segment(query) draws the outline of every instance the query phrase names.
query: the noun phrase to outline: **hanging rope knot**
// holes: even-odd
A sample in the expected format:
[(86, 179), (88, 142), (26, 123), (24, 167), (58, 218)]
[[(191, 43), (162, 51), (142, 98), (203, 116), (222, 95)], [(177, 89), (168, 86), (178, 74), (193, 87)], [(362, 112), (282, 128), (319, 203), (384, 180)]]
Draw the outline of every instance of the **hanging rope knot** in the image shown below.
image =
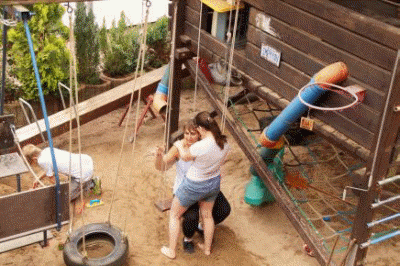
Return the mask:
[(68, 1), (67, 6), (67, 13), (72, 14), (73, 10), (73, 9)]

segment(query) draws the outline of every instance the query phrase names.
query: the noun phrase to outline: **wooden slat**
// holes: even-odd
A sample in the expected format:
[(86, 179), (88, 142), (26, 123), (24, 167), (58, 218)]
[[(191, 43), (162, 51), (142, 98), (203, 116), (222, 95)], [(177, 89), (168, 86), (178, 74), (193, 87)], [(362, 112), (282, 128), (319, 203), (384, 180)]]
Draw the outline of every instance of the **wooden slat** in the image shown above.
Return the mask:
[[(311, 77), (302, 73), (283, 62), (281, 62), (279, 68), (278, 68), (259, 56), (261, 52), (260, 49), (253, 45), (248, 43), (245, 52), (247, 58), (265, 70), (283, 79), (295, 87), (295, 93), (297, 94), (299, 89), (308, 83)], [(357, 108), (344, 110), (340, 114), (367, 129), (375, 129), (378, 123), (379, 115), (361, 103)], [(330, 93), (329, 98), (323, 95), (316, 105), (328, 107), (331, 106), (343, 106), (349, 104), (350, 100), (341, 95), (334, 93)], [(275, 91), (279, 91), (279, 88), (273, 87), (269, 87)]]
[[(0, 240), (15, 235), (40, 228), (56, 224), (56, 208), (55, 199), (56, 193), (55, 186), (47, 186), (49, 187), (26, 191), (6, 196), (0, 197), (0, 211), (1, 215), (0, 224)], [(69, 220), (69, 186), (67, 182), (60, 185), (61, 197), (61, 222)]]
[(400, 48), (400, 29), (377, 20), (363, 15), (327, 0), (281, 0), (283, 1), (321, 18), (341, 26), (342, 27), (357, 33), (377, 42), (396, 50)]
[[(296, 90), (294, 87), (282, 79), (266, 71), (248, 59), (243, 53), (235, 52), (233, 65), (269, 88), (278, 88), (280, 89), (275, 91), (288, 99), (292, 99), (297, 95)], [(368, 149), (370, 148), (371, 142), (373, 136), (372, 132), (358, 125), (354, 122), (337, 113), (331, 112), (316, 115), (316, 117), (338, 129), (342, 133), (346, 135), (355, 141)], [(225, 51), (225, 46), (220, 42), (204, 31), (201, 31), (201, 44), (203, 45), (213, 53), (219, 56), (223, 56)], [(186, 21), (185, 26), (185, 34), (193, 40), (191, 48), (193, 52), (196, 52), (197, 40), (198, 32), (197, 28)]]
[(362, 36), (356, 34), (348, 30), (303, 11), (286, 3), (280, 1), (272, 0), (258, 1), (260, 0), (245, 0), (251, 5), (269, 15), (303, 31), (313, 35), (321, 40), (346, 51), (378, 66), (390, 71), (393, 66), (396, 54), (396, 51), (374, 42)]
[[(308, 75), (311, 76), (326, 65), (314, 57), (296, 49), (271, 37), (268, 37), (264, 39), (263, 43), (274, 47), (282, 52), (281, 56), (281, 60), (287, 63)], [(355, 69), (353, 66), (358, 62), (351, 61), (338, 57), (336, 61), (329, 60), (330, 63), (340, 61), (345, 62), (348, 67), (350, 72), (350, 76), (345, 83), (348, 85), (353, 84), (357, 84), (366, 89), (366, 94), (363, 103), (365, 105), (379, 113), (381, 112), (384, 92), (376, 90), (376, 89), (356, 79), (353, 75)], [(261, 47), (261, 42), (260, 38), (263, 38), (267, 35), (263, 32), (250, 25), (248, 29), (248, 41), (256, 44), (257, 47)], [(373, 83), (377, 76), (371, 76), (371, 78), (366, 82)], [(365, 78), (368, 80), (368, 71), (364, 72)], [(382, 90), (386, 90), (388, 87), (382, 88)], [(381, 81), (376, 82), (381, 84)]]
[[(384, 92), (389, 85), (390, 77), (390, 73), (367, 62), (340, 50), (326, 44), (320, 42), (314, 38), (309, 38), (309, 35), (294, 30), (283, 23), (288, 31), (287, 34), (281, 35), (281, 39), (288, 41), (288, 44), (269, 35), (251, 25), (248, 26), (247, 40), (260, 48), (262, 43), (269, 44), (282, 52), (281, 60), (298, 69), (299, 71), (311, 76), (328, 64), (339, 61), (343, 61), (348, 65), (351, 75), (346, 83), (351, 84), (358, 84), (367, 90), (363, 104), (375, 110), (376, 113), (380, 113)], [(186, 19), (193, 25), (198, 25), (198, 13), (188, 6)], [(290, 74), (283, 79), (287, 80), (302, 81)], [(254, 8), (249, 20), (254, 21), (255, 19)], [(292, 84), (300, 88), (298, 84), (288, 81)], [(325, 46), (333, 48), (331, 49), (324, 49)], [(274, 20), (272, 19), (270, 24), (273, 24)], [(303, 50), (299, 52), (296, 48)], [(379, 88), (375, 90), (374, 86)], [(309, 39), (301, 38), (305, 37)]]
[[(77, 107), (80, 117), (81, 124), (84, 124), (92, 120), (110, 112), (120, 107), (129, 102), (133, 87), (136, 94), (142, 88), (142, 95), (151, 93), (155, 88), (164, 73), (166, 66), (152, 71), (138, 78), (137, 81), (133, 80), (87, 100), (78, 104)], [(53, 136), (56, 136), (69, 130), (70, 110), (69, 108), (66, 109), (48, 117), (51, 130)], [(40, 134), (35, 123), (19, 128), (16, 132), (19, 140), (22, 145), (29, 143), (37, 143), (41, 142)], [(40, 127), (43, 132), (46, 131), (45, 125), (43, 119), (38, 121)], [(137, 87), (141, 84), (141, 88)], [(72, 116), (74, 120), (74, 114)], [(74, 122), (74, 128), (76, 125)]]
[[(248, 30), (248, 40), (260, 47), (261, 43), (264, 41), (270, 41), (276, 43), (284, 43), (303, 52), (308, 55), (327, 64), (339, 61), (346, 63), (350, 71), (352, 77), (380, 91), (386, 91), (390, 82), (390, 71), (385, 70), (333, 46), (294, 28), (280, 21), (270, 17), (270, 27), (280, 34), (278, 39), (264, 32), (255, 31), (255, 30), (251, 25)], [(256, 20), (258, 16), (262, 16), (265, 14), (253, 8), (250, 11), (250, 24), (260, 29)], [(309, 72), (308, 70), (309, 66), (304, 65), (297, 68), (310, 75), (316, 72)]]
[[(24, 5), (42, 3), (64, 3), (67, 1), (63, 0), (2, 0), (1, 2), (0, 0), (0, 5)], [(87, 2), (102, 1), (100, 0), (73, 0), (71, 1), (68, 2)]]

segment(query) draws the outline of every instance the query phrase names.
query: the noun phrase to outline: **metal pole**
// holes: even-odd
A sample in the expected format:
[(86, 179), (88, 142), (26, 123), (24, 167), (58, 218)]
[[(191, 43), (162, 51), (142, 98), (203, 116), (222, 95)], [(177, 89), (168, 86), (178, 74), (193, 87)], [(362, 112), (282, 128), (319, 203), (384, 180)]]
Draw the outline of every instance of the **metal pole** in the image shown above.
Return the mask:
[[(7, 32), (8, 26), (5, 24), (3, 24), (3, 36), (2, 40), (3, 44), (3, 51), (2, 70), (2, 82), (0, 106), (0, 115), (3, 115), (5, 99), (5, 91), (6, 71), (6, 65), (7, 59), (6, 61), (7, 42)], [(7, 13), (4, 7), (4, 11), (3, 16), (5, 20), (7, 17)]]
[(391, 216), (386, 217), (382, 219), (374, 221), (370, 223), (368, 223), (368, 226), (369, 228), (381, 223), (392, 220), (398, 217), (400, 217), (400, 213), (397, 213)]
[(396, 236), (400, 235), (400, 230), (394, 232), (383, 236), (372, 240), (370, 240), (360, 245), (361, 250), (362, 249), (374, 244), (376, 244), (380, 242), (391, 238)]
[(56, 187), (55, 185), (56, 193), (56, 213), (57, 231), (61, 230), (61, 206), (60, 201), (61, 201), (60, 197), (61, 195), (59, 178), (57, 165), (54, 153), (54, 150), (50, 127), (46, 109), (45, 102), (42, 89), (40, 77), (37, 65), (30, 32), (28, 22), (30, 15), (25, 13), (23, 15), (23, 21), (25, 29), (31, 56), (33, 66), (37, 83), (42, 110), (48, 138), (49, 145), (51, 153), (52, 160), (54, 173), (56, 178)]

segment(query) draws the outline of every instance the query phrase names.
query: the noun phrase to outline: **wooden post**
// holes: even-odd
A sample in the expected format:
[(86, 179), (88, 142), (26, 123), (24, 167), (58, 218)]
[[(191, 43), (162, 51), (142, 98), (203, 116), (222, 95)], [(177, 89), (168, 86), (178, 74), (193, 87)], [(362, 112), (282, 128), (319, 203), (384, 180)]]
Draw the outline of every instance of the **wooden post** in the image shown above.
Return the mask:
[[(356, 239), (358, 245), (367, 241), (370, 235), (367, 224), (372, 221), (373, 213), (372, 204), (378, 193), (378, 181), (386, 177), (390, 165), (393, 159), (392, 156), (400, 126), (400, 71), (399, 64), (400, 50), (398, 52), (392, 75), (390, 86), (386, 98), (386, 104), (381, 117), (381, 122), (380, 126), (377, 130), (375, 136), (374, 144), (371, 150), (374, 151), (370, 156), (366, 174), (364, 178), (364, 187), (369, 191), (361, 193), (352, 232), (352, 238)], [(355, 257), (355, 265), (362, 265), (367, 252), (367, 248), (362, 249), (358, 248)]]
[[(170, 106), (171, 109), (170, 118), (167, 113), (167, 124), (170, 128), (169, 130), (170, 134), (171, 134), (177, 131), (179, 126), (180, 95), (182, 83), (182, 65), (185, 58), (185, 54), (179, 49), (184, 45), (182, 42), (180, 36), (184, 33), (185, 9), (185, 1), (179, 0), (173, 0), (178, 1), (177, 6), (177, 11), (175, 39), (175, 58), (171, 58), (171, 60), (175, 60), (173, 70), (172, 69), (173, 75), (169, 78), (172, 78), (172, 88), (169, 88), (169, 97), (171, 97)], [(169, 14), (174, 14), (174, 3), (169, 5)], [(173, 31), (173, 27), (172, 23), (170, 27)], [(168, 140), (167, 143), (171, 144)], [(173, 16), (171, 20), (173, 22)]]

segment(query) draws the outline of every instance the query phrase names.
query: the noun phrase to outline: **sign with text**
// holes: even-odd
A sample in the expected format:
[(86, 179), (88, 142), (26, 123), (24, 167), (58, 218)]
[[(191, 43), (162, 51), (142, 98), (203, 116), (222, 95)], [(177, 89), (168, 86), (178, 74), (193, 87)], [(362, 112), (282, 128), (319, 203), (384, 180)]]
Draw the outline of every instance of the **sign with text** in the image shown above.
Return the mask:
[(268, 45), (262, 44), (261, 49), (261, 57), (265, 59), (271, 63), (279, 67), (281, 56), (281, 52), (272, 47)]

